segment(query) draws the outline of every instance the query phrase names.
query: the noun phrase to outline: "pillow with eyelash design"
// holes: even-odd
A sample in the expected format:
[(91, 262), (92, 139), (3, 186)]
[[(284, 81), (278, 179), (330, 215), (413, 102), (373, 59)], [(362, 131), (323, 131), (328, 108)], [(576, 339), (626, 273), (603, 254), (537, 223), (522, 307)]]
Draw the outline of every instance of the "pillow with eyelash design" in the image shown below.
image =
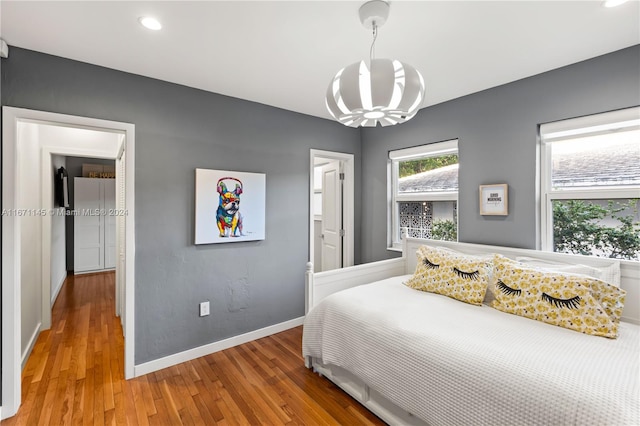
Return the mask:
[(494, 258), (493, 288), (495, 296), (492, 306), (498, 310), (555, 325), (587, 334), (615, 338), (618, 334), (618, 325), (626, 294), (624, 290), (587, 276), (544, 271), (527, 267), (517, 262), (496, 254)]
[[(622, 289), (617, 285), (587, 274), (572, 273), (559, 270), (551, 270), (544, 268), (540, 268), (515, 260), (513, 260), (498, 254), (494, 254), (494, 264), (500, 263), (508, 264), (523, 269), (529, 269), (542, 272), (548, 272), (571, 276), (589, 285), (591, 293), (594, 298), (602, 307), (606, 313), (614, 322), (619, 323), (622, 313), (626, 296), (626, 291)], [(501, 290), (496, 286), (496, 279), (493, 278), (489, 286), (489, 291), (494, 293)], [(495, 259), (499, 259), (496, 263)]]
[(447, 250), (433, 247), (423, 246), (417, 250), (418, 263), (414, 274), (404, 285), (417, 290), (441, 294), (470, 304), (481, 305), (487, 289), (491, 267), (491, 261), (480, 257), (465, 255)]

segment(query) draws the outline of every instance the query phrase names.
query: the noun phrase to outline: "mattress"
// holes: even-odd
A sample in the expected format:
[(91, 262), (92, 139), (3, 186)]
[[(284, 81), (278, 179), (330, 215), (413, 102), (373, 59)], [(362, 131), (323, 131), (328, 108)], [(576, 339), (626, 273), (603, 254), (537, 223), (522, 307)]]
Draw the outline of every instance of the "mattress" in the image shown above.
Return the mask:
[(619, 339), (592, 336), (498, 311), (486, 305), (474, 306), (440, 295), (413, 290), (403, 285), (407, 275), (349, 289), (330, 295), (311, 310), (305, 318), (303, 336), (303, 355), (317, 358), (324, 364), (338, 366), (351, 372), (398, 406), (432, 425), (524, 425), (533, 424), (556, 425), (640, 425), (640, 326), (621, 322)]

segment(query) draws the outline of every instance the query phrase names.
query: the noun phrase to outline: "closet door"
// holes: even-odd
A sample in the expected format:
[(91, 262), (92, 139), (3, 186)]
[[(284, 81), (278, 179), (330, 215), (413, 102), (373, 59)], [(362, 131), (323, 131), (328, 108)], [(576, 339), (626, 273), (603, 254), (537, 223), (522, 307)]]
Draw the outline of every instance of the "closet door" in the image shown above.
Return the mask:
[(108, 269), (115, 268), (117, 259), (116, 252), (116, 221), (117, 217), (114, 213), (116, 208), (115, 197), (115, 179), (104, 179), (104, 200), (106, 213), (105, 220), (105, 229), (104, 242), (105, 240), (104, 268)]
[(104, 191), (101, 179), (83, 178), (74, 178), (74, 208), (76, 216), (74, 218), (74, 272), (81, 272), (104, 269), (104, 242), (105, 228), (103, 212), (105, 208), (104, 203)]

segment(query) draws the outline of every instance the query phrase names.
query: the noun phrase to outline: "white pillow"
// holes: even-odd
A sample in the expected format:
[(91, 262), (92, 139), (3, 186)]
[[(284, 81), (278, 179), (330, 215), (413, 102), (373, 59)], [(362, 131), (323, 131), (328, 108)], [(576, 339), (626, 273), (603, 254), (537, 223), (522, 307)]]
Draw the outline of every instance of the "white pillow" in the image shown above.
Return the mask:
[(527, 257), (517, 257), (516, 260), (528, 266), (543, 269), (548, 271), (587, 275), (620, 288), (620, 262), (616, 260), (612, 260), (610, 265), (602, 267), (596, 267), (579, 264), (574, 264), (558, 263), (542, 259)]

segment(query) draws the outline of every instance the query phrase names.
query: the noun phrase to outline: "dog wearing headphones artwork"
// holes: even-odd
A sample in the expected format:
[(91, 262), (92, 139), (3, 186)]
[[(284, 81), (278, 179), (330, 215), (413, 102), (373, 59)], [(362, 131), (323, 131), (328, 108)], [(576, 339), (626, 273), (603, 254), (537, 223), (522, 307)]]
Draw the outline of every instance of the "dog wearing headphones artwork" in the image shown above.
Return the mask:
[[(242, 216), (240, 212), (240, 196), (243, 192), (243, 186), (241, 180), (231, 177), (223, 177), (218, 180), (217, 185), (217, 191), (219, 195), (219, 203), (216, 214), (216, 221), (220, 237), (237, 237), (244, 236), (243, 231)], [(236, 186), (233, 190), (229, 190), (232, 186)]]

